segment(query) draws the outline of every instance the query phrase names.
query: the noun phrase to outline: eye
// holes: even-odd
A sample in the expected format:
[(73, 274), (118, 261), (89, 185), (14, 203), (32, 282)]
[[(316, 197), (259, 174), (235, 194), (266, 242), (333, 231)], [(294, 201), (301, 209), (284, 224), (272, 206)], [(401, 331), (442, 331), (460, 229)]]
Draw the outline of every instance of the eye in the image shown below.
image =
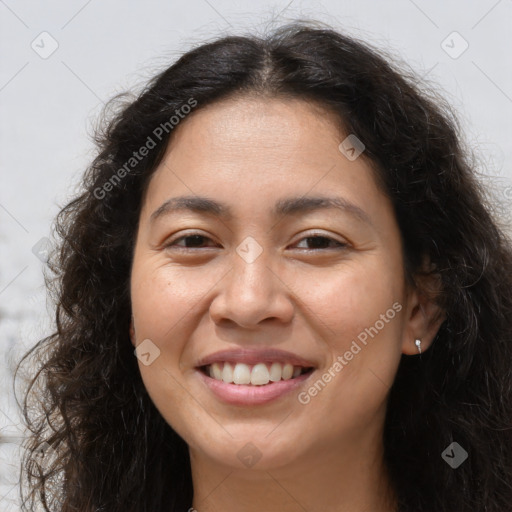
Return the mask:
[[(205, 240), (211, 240), (210, 238), (204, 235), (200, 234), (190, 234), (188, 235), (182, 236), (171, 241), (164, 246), (167, 247), (178, 247), (184, 249), (188, 249), (201, 248)], [(185, 246), (178, 244), (181, 240), (185, 242)], [(187, 245), (187, 240), (189, 242)]]
[[(308, 241), (314, 246), (310, 248), (306, 247), (305, 249), (309, 250), (328, 249), (338, 249), (347, 247), (348, 243), (344, 243), (329, 237), (317, 235), (311, 235), (301, 239), (300, 242), (304, 241)], [(328, 244), (332, 244), (331, 248)]]
[[(175, 239), (166, 244), (164, 248), (175, 247), (182, 249), (198, 249), (203, 248), (206, 241), (210, 241), (213, 239), (201, 234), (195, 233), (193, 234), (185, 235)], [(310, 235), (301, 239), (299, 243), (305, 241), (313, 246), (302, 248), (308, 250), (335, 249), (342, 249), (348, 246), (347, 244), (326, 236), (316, 235)], [(184, 245), (180, 243), (184, 241)]]

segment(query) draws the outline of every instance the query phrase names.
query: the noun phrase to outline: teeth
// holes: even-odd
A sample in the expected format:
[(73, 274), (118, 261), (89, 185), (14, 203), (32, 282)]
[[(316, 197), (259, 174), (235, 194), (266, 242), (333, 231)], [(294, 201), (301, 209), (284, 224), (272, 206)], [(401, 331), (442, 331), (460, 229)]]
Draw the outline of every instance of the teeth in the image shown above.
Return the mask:
[(266, 365), (262, 363), (257, 363), (253, 368), (250, 374), (250, 383), (254, 385), (264, 385), (269, 383), (270, 377), (269, 371)]
[(222, 380), (227, 383), (229, 383), (233, 382), (233, 371), (232, 367), (229, 363), (225, 363), (223, 368), (222, 375)]
[(293, 372), (293, 366), (290, 364), (285, 364), (282, 371), (282, 377), (284, 380), (288, 380), (292, 378)]
[(248, 365), (241, 363), (237, 363), (233, 371), (233, 382), (236, 384), (251, 384), (251, 371)]
[(212, 363), (207, 369), (209, 376), (217, 380), (221, 380), (227, 383), (232, 383), (242, 385), (265, 385), (272, 381), (288, 380), (299, 376), (304, 368), (296, 367), (289, 363), (283, 364), (275, 362), (270, 365), (270, 369), (265, 363), (259, 363), (252, 366), (242, 363), (237, 363), (233, 365), (227, 362), (225, 363)]
[(210, 367), (210, 377), (214, 378), (218, 380), (222, 380), (222, 375), (223, 373), (218, 363), (213, 363)]
[(270, 380), (274, 382), (281, 380), (282, 374), (282, 367), (280, 363), (272, 363), (270, 370)]

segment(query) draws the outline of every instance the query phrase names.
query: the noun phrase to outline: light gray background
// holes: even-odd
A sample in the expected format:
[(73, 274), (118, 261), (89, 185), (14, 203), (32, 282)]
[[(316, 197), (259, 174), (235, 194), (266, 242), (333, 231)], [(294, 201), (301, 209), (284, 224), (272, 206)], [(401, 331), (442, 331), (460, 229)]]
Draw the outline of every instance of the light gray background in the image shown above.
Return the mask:
[[(497, 212), (510, 225), (512, 209), (512, 69), (510, 58), (512, 35), (512, 0), (453, 1), (399, 0), (235, 2), (231, 0), (190, 0), (185, 2), (76, 0), (72, 1), (28, 1), (0, 0), (0, 155), (1, 175), (0, 198), (0, 449), (0, 510), (18, 510), (16, 485), (18, 440), (22, 433), (12, 391), (12, 368), (21, 353), (50, 331), (52, 319), (46, 311), (42, 272), (44, 264), (32, 250), (42, 238), (50, 236), (52, 218), (78, 188), (81, 174), (95, 153), (90, 137), (103, 103), (119, 91), (137, 89), (150, 77), (196, 43), (227, 33), (243, 33), (254, 28), (258, 31), (300, 17), (314, 17), (399, 55), (426, 79), (442, 88), (459, 114), (468, 142), (479, 154), (478, 169), (494, 196)], [(50, 56), (51, 44), (59, 46)], [(467, 43), (467, 50), (458, 55)]]

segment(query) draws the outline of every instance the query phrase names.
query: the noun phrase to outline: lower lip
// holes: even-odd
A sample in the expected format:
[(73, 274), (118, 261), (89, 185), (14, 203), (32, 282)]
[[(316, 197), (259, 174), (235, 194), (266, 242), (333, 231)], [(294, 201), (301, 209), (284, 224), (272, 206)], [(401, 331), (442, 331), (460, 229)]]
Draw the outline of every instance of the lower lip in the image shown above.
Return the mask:
[(214, 379), (206, 375), (202, 371), (196, 370), (200, 377), (210, 390), (221, 400), (232, 405), (239, 405), (243, 406), (264, 404), (275, 400), (291, 392), (299, 387), (312, 375), (313, 371), (307, 373), (291, 379), (274, 382), (264, 385), (240, 385), (226, 382)]

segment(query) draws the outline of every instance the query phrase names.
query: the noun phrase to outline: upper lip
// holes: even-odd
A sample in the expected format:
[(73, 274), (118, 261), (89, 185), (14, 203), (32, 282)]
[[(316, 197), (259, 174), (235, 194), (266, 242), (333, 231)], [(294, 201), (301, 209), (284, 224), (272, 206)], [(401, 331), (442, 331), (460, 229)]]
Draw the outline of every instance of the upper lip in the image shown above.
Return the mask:
[(202, 358), (197, 362), (197, 367), (207, 366), (216, 362), (243, 363), (253, 365), (261, 362), (266, 363), (271, 363), (276, 362), (283, 363), (289, 363), (295, 366), (308, 367), (315, 367), (315, 364), (311, 361), (292, 353), (278, 349), (263, 349), (259, 348), (253, 349), (245, 348), (243, 349), (231, 349), (223, 350), (213, 353)]

